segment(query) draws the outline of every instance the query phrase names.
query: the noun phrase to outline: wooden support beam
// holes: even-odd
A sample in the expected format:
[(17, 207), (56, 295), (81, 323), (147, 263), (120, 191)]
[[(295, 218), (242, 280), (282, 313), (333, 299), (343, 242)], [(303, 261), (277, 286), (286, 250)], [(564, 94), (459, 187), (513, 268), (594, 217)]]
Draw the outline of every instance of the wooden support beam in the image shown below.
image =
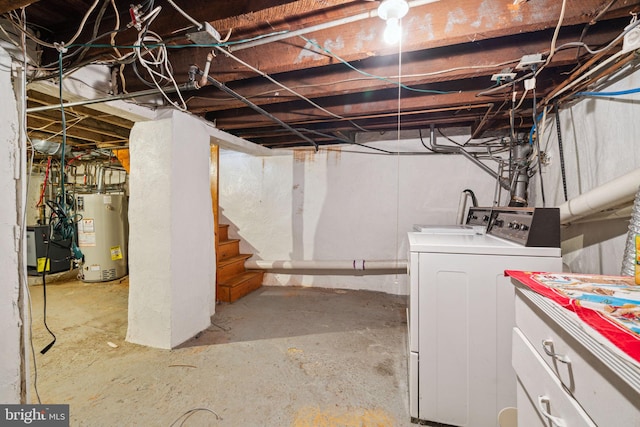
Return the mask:
[[(509, 67), (513, 69), (523, 55), (544, 51), (550, 47), (547, 34), (536, 36), (523, 35), (437, 49), (433, 49), (428, 56), (420, 54), (408, 54), (403, 57), (401, 82), (409, 87), (453, 80), (446, 90), (456, 90), (455, 81), (485, 75), (489, 85), (491, 75)], [(394, 87), (392, 82), (398, 80), (398, 66), (390, 61), (381, 62), (379, 57), (361, 61), (358, 65), (361, 74), (345, 66), (332, 68), (321, 74), (311, 74), (304, 72), (287, 73), (277, 77), (282, 84), (309, 98), (325, 97), (362, 92), (368, 92)], [(259, 77), (228, 86), (258, 105), (282, 103), (297, 100), (295, 96), (263, 78)], [(205, 87), (188, 97), (189, 110), (197, 114), (204, 112), (241, 108), (245, 105), (212, 87)], [(617, 28), (603, 31), (585, 40), (593, 45), (601, 45), (616, 37), (621, 32)], [(554, 67), (572, 63), (575, 59), (576, 49), (558, 51), (549, 67)], [(580, 37), (581, 28), (573, 28), (563, 32), (557, 43), (558, 46)], [(387, 78), (388, 80), (366, 76), (365, 74)]]
[[(46, 132), (34, 130), (27, 131), (31, 140), (35, 139), (50, 140), (57, 142), (61, 142), (61, 137), (57, 137), (51, 138), (52, 134)], [(94, 145), (94, 143), (83, 139), (78, 139), (67, 135), (67, 145), (70, 147), (79, 148), (83, 148), (87, 147), (92, 148)]]
[[(402, 109), (404, 114), (420, 112), (451, 111), (473, 108), (477, 105), (487, 105), (496, 101), (494, 97), (476, 97), (477, 92), (456, 92), (447, 94), (423, 94), (402, 99)], [(353, 97), (347, 99), (343, 105), (333, 106), (331, 111), (339, 115), (351, 119), (357, 123), (361, 120), (371, 117), (380, 117), (380, 113), (394, 117), (397, 113), (387, 113), (397, 109), (397, 99), (373, 100), (369, 101), (364, 97)], [(243, 110), (243, 114), (238, 114), (240, 111), (219, 112), (208, 114), (207, 119), (216, 121), (216, 126), (224, 130), (253, 128), (272, 125), (270, 120), (252, 111)], [(287, 123), (295, 125), (326, 122), (327, 120), (336, 121), (332, 118), (312, 107), (292, 108), (286, 104), (279, 104), (269, 111)], [(343, 122), (349, 127), (346, 118)]]
[(25, 6), (27, 6), (38, 1), (39, 0), (0, 0), (0, 14), (3, 14)]
[[(530, 2), (514, 5), (512, 0), (465, 0), (455, 2), (440, 1), (411, 9), (408, 15), (403, 19), (404, 31), (407, 36), (403, 45), (403, 52), (420, 51), (440, 47), (468, 43), (520, 33), (528, 33), (553, 28), (557, 25), (561, 2), (549, 2), (542, 8), (538, 2)], [(395, 50), (381, 42), (385, 23), (380, 18), (376, 17), (308, 34), (304, 37), (326, 48), (347, 61), (358, 61), (369, 57), (393, 54)], [(313, 44), (297, 37), (235, 52), (236, 56), (269, 74), (279, 73), (334, 64), (336, 60)], [(218, 54), (212, 65), (212, 72), (218, 80), (225, 82), (253, 77), (255, 73), (245, 68), (231, 58)], [(602, 6), (602, 0), (568, 1), (563, 26), (587, 23)], [(209, 49), (205, 48), (171, 50), (170, 59), (177, 76), (184, 73), (192, 63), (203, 65)], [(634, 0), (629, 3), (619, 2), (613, 4), (607, 16), (627, 15), (630, 10), (640, 10), (640, 1)], [(345, 16), (346, 9), (340, 9), (334, 16)]]
[(219, 146), (216, 144), (210, 144), (210, 166), (209, 170), (210, 186), (210, 191), (212, 203), (212, 212), (214, 232), (216, 259), (219, 258), (218, 250), (219, 244), (219, 234), (218, 230), (219, 220), (219, 194), (218, 190), (219, 186)]
[[(94, 132), (74, 127), (71, 120), (67, 125), (66, 132), (68, 136), (79, 140), (83, 140), (87, 142), (96, 143), (119, 141), (123, 139), (110, 137)], [(49, 120), (44, 120), (36, 117), (28, 116), (27, 119), (27, 127), (32, 130), (46, 133), (50, 135), (57, 134), (61, 135), (62, 129), (61, 123)]]
[[(101, 121), (88, 116), (67, 115), (67, 120), (74, 120), (75, 124), (74, 125), (75, 128), (97, 133), (106, 136), (119, 139), (129, 139), (130, 129), (121, 128)], [(45, 121), (60, 122), (61, 118), (61, 114), (59, 112), (51, 111), (42, 111), (44, 112), (32, 113), (27, 114), (29, 118), (38, 119)]]
[[(83, 115), (88, 116), (109, 124), (122, 128), (130, 130), (134, 123), (133, 121), (120, 117), (108, 114), (105, 113), (87, 106), (78, 106), (64, 110)], [(28, 107), (40, 105), (55, 105), (59, 104), (59, 99), (41, 92), (31, 91), (27, 91)]]

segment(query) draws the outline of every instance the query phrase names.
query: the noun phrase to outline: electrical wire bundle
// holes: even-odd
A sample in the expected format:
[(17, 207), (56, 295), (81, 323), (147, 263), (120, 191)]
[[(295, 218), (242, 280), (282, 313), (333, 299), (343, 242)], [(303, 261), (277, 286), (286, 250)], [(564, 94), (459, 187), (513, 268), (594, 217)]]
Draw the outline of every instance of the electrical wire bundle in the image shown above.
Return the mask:
[(55, 201), (47, 201), (46, 203), (51, 211), (49, 222), (51, 229), (51, 241), (56, 242), (68, 242), (68, 249), (70, 249), (73, 259), (78, 260), (83, 260), (83, 255), (76, 243), (76, 228), (79, 221), (82, 217), (79, 215), (71, 215), (70, 210), (69, 199), (66, 204), (61, 202), (60, 196), (58, 196)]

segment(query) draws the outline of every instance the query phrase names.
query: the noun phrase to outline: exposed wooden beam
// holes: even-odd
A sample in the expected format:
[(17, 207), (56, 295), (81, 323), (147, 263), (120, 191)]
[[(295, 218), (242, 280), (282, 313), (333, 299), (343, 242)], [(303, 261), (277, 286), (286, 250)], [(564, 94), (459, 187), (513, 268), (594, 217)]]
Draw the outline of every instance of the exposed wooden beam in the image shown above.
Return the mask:
[[(101, 134), (107, 136), (120, 139), (128, 139), (130, 131), (129, 129), (121, 128), (98, 120), (88, 116), (81, 115), (79, 116), (74, 115), (66, 118), (68, 121), (71, 117), (76, 120), (74, 127), (85, 130)], [(58, 113), (49, 111), (34, 113), (30, 113), (27, 117), (49, 121), (60, 122), (62, 116)]]
[[(123, 138), (116, 138), (108, 137), (99, 133), (94, 132), (74, 127), (72, 120), (67, 125), (66, 132), (68, 136), (77, 139), (95, 143), (100, 142), (108, 142), (117, 139), (119, 140)], [(36, 117), (28, 116), (27, 119), (27, 126), (29, 129), (39, 131), (50, 134), (58, 134), (62, 132), (62, 128), (61, 123), (49, 120), (44, 120)]]
[[(36, 139), (50, 140), (56, 142), (61, 142), (61, 137), (52, 137), (50, 133), (34, 130), (29, 130), (28, 134), (31, 140)], [(67, 145), (71, 147), (93, 147), (94, 143), (89, 141), (68, 136), (67, 139)]]
[[(407, 36), (402, 48), (406, 52), (423, 50), (505, 36), (512, 34), (533, 32), (555, 27), (560, 12), (561, 2), (547, 2), (543, 8), (536, 0), (513, 6), (513, 0), (466, 0), (454, 3), (442, 1), (413, 8), (403, 21)], [(392, 54), (394, 50), (381, 42), (384, 22), (376, 17), (325, 30), (307, 34), (306, 38), (329, 50), (347, 61), (357, 61), (368, 57)], [(334, 64), (336, 60), (313, 44), (298, 37), (236, 52), (237, 57), (267, 73), (272, 74)], [(212, 65), (212, 72), (217, 79), (224, 82), (252, 77), (255, 73), (247, 69), (232, 59), (219, 53)], [(568, 25), (587, 23), (602, 5), (602, 0), (568, 1), (563, 24)], [(204, 64), (208, 49), (204, 48), (172, 50), (170, 56), (176, 75), (185, 74), (191, 64)], [(627, 15), (629, 11), (640, 9), (640, 1), (635, 0), (627, 2), (616, 2), (611, 8), (609, 16)]]
[[(476, 97), (476, 92), (462, 92), (453, 94), (431, 95), (423, 95), (403, 99), (403, 114), (414, 114), (441, 111), (446, 111), (450, 113), (461, 110), (476, 108), (476, 105), (486, 105), (495, 102), (495, 98), (483, 97)], [(338, 107), (334, 107), (333, 112), (349, 118), (357, 124), (362, 120), (366, 120), (370, 118), (394, 117), (397, 113), (390, 113), (389, 103), (397, 103), (397, 101), (386, 100), (367, 102), (354, 100), (354, 102)], [(267, 126), (271, 126), (271, 122), (266, 118), (251, 112), (238, 116), (230, 114), (207, 116), (216, 120), (217, 127), (224, 130), (257, 128)], [(282, 120), (292, 125), (306, 125), (336, 120), (325, 115), (321, 117), (315, 109), (298, 109), (290, 111), (285, 106), (276, 112), (270, 112)], [(353, 128), (347, 120), (342, 120), (346, 128)]]
[[(253, 0), (249, 1), (227, 0), (218, 0), (214, 3), (206, 0), (192, 0), (177, 2), (183, 10), (198, 22), (208, 22), (224, 36), (232, 29), (232, 39), (241, 39), (247, 35), (247, 31), (251, 32), (268, 33), (273, 32), (272, 24), (281, 25), (285, 17), (298, 15), (307, 20), (315, 11), (322, 17), (322, 11), (327, 8), (336, 7), (346, 3), (353, 3), (353, 0)], [(192, 30), (193, 24), (167, 4), (162, 4), (162, 10), (153, 22), (153, 29), (166, 39), (172, 39), (176, 37), (176, 32), (183, 35)], [(136, 30), (132, 28), (118, 34), (115, 40), (117, 45), (132, 45), (137, 39), (138, 35)], [(117, 0), (120, 18), (123, 27), (130, 21), (128, 9), (130, 2)], [(100, 28), (100, 33), (112, 30), (114, 21), (110, 9), (105, 16), (108, 17)], [(90, 51), (88, 57), (97, 58), (113, 50), (105, 48), (97, 48)], [(47, 49), (44, 53), (44, 63), (55, 61), (58, 53), (51, 49)], [(64, 31), (60, 30), (58, 37), (62, 40), (68, 40), (75, 32), (77, 28), (71, 28)], [(82, 42), (90, 38), (88, 32), (78, 40)], [(186, 42), (186, 38), (180, 42)]]
[[(273, 32), (277, 30), (294, 30), (324, 22), (334, 17), (337, 10), (341, 14), (348, 13), (352, 14), (366, 12), (376, 8), (378, 3), (356, 2), (349, 0), (298, 0), (296, 1), (282, 2), (278, 4), (271, 2), (270, 6), (260, 10), (253, 8), (251, 13), (244, 13), (240, 10), (226, 18), (213, 20), (211, 24), (222, 33), (225, 34), (232, 29), (232, 35), (260, 31)], [(300, 19), (290, 19), (294, 17)]]
[[(513, 68), (523, 55), (543, 51), (549, 48), (548, 33), (535, 36), (525, 35), (489, 40), (446, 48), (433, 49), (428, 55), (407, 54), (402, 63), (402, 83), (408, 86), (421, 85), (445, 81), (457, 80), (485, 75), (489, 85), (491, 75), (509, 66)], [(360, 61), (358, 68), (365, 74), (388, 78), (388, 81), (358, 73), (346, 67), (334, 67), (321, 74), (312, 74), (301, 72), (287, 73), (277, 77), (279, 82), (288, 87), (294, 88), (297, 92), (309, 98), (326, 97), (363, 92), (369, 92), (395, 86), (389, 81), (397, 81), (398, 64), (381, 63), (375, 58)], [(298, 98), (262, 77), (228, 85), (258, 105), (284, 103)], [(188, 98), (189, 110), (197, 114), (204, 112), (241, 108), (245, 106), (242, 102), (231, 99), (225, 94), (212, 87), (204, 87)], [(551, 66), (561, 66), (575, 61), (576, 49), (560, 50), (554, 57)], [(616, 37), (621, 32), (617, 29), (609, 29), (595, 35), (587, 40), (593, 45), (601, 45)], [(557, 45), (576, 40), (582, 31), (581, 27), (563, 31), (558, 40)], [(446, 90), (455, 90), (454, 83)], [(491, 67), (492, 63), (501, 65)], [(445, 69), (451, 71), (442, 73)]]
[[(134, 123), (133, 121), (120, 117), (105, 113), (89, 107), (78, 106), (78, 107), (69, 108), (68, 111), (74, 112), (83, 115), (92, 117), (99, 121), (113, 125), (122, 128), (130, 130)], [(35, 103), (39, 105), (55, 105), (59, 104), (59, 99), (55, 97), (39, 92), (32, 91), (28, 91), (27, 95), (29, 107), (33, 106), (32, 103)]]
[(39, 0), (0, 0), (0, 14), (2, 14), (22, 7), (27, 6), (38, 1)]

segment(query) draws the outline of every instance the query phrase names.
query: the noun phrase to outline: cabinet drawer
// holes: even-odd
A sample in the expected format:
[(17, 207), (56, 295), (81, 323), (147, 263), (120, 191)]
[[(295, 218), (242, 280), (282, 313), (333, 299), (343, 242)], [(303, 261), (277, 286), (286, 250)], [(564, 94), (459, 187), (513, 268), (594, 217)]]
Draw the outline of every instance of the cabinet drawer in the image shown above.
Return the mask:
[(596, 427), (594, 423), (576, 401), (564, 389), (558, 378), (550, 369), (518, 328), (513, 329), (513, 344), (512, 361), (518, 380), (518, 425), (527, 427), (542, 426), (564, 427), (568, 426), (575, 427)]
[[(613, 425), (640, 426), (640, 397), (636, 391), (614, 374), (612, 370), (569, 333), (571, 324), (559, 325), (559, 321), (567, 323), (569, 318), (565, 316), (565, 309), (547, 300), (542, 300), (545, 304), (544, 310), (533, 301), (544, 297), (516, 288), (516, 325), (526, 337), (531, 346), (546, 366), (599, 426)], [(616, 424), (611, 424), (612, 413), (616, 418)], [(554, 313), (560, 311), (560, 315)]]

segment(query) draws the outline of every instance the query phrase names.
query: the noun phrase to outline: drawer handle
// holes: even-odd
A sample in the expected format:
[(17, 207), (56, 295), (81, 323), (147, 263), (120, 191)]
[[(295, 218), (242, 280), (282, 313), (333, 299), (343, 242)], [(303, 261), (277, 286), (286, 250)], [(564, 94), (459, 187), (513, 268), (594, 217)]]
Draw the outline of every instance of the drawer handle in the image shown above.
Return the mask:
[(550, 405), (550, 400), (548, 396), (542, 395), (538, 397), (538, 402), (540, 410), (543, 416), (549, 420), (552, 424), (552, 426), (561, 427), (567, 427), (563, 419), (553, 416), (550, 414), (548, 409)]
[(542, 346), (545, 353), (549, 356), (563, 363), (570, 364), (571, 362), (568, 356), (561, 354), (555, 353), (553, 340), (549, 339), (545, 339), (547, 340), (542, 340)]

